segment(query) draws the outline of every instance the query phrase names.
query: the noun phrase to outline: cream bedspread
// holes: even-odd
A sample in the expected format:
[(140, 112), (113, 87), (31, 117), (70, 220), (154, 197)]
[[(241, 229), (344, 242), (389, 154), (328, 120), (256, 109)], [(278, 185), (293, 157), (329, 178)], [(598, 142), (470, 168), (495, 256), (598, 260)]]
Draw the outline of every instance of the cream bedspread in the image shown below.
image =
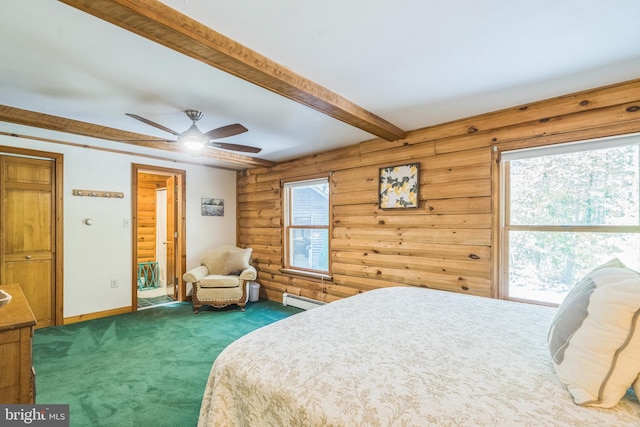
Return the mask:
[(367, 426), (615, 426), (640, 425), (640, 405), (632, 394), (611, 410), (577, 407), (555, 374), (546, 345), (546, 334), (555, 309), (545, 307), (418, 288), (395, 287), (371, 291), (298, 314), (250, 333), (230, 345), (219, 355), (212, 368), (201, 407), (198, 426)]

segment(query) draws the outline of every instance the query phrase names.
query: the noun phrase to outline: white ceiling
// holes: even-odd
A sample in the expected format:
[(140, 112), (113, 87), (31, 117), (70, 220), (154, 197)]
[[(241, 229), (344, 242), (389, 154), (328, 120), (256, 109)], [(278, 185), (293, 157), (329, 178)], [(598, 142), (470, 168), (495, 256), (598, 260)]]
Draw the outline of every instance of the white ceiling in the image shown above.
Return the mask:
[[(165, 4), (365, 108), (406, 131), (521, 104), (640, 77), (640, 1), (634, 0), (483, 0), (333, 0), (311, 1), (289, 0), (163, 0)], [(191, 124), (182, 111), (192, 108), (205, 112), (198, 126), (204, 131), (239, 121), (250, 131), (220, 141), (261, 147), (260, 159), (280, 161), (363, 141), (375, 136), (230, 75), (62, 3), (51, 0), (1, 0), (0, 5), (0, 104), (164, 138), (172, 136), (124, 115), (132, 112), (181, 132)], [(88, 138), (0, 122), (0, 131), (86, 143)], [(90, 144), (181, 159), (181, 154), (92, 139)], [(239, 169), (243, 166), (200, 157), (199, 162)]]

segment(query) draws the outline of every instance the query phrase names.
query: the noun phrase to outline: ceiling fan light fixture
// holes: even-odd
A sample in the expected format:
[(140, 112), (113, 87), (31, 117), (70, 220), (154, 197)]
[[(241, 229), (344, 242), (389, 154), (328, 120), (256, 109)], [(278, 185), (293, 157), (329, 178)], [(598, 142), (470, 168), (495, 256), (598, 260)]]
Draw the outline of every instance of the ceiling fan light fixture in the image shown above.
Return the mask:
[(201, 141), (184, 141), (184, 145), (190, 150), (195, 151), (202, 149), (204, 147), (204, 143)]
[(191, 127), (180, 136), (179, 141), (185, 145), (188, 149), (193, 150), (201, 150), (209, 139), (196, 127), (195, 122)]

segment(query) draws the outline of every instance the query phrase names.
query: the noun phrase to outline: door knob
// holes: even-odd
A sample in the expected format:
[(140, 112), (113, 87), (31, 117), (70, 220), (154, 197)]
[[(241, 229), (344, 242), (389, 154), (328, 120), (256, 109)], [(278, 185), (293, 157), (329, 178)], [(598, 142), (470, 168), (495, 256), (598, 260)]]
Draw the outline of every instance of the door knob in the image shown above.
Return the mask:
[(27, 255), (26, 258), (26, 259), (30, 259), (33, 257), (31, 255)]

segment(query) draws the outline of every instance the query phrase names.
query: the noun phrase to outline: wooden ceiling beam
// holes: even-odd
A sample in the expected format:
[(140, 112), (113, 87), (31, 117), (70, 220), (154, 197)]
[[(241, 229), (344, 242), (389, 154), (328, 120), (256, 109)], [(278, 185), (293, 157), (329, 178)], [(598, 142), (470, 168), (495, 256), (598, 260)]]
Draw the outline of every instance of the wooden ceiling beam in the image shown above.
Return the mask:
[[(164, 139), (142, 134), (135, 133), (76, 120), (31, 111), (9, 106), (0, 105), (0, 121), (14, 123), (21, 125), (90, 137), (122, 143), (185, 154), (190, 154), (189, 150), (181, 144), (169, 143)], [(203, 157), (214, 159), (250, 167), (262, 166), (267, 167), (275, 166), (274, 162), (208, 147), (203, 153)]]
[(238, 43), (156, 0), (59, 0), (64, 3), (219, 69), (314, 109), (381, 138), (392, 141), (406, 137), (405, 131), (326, 88), (313, 82), (281, 65)]

